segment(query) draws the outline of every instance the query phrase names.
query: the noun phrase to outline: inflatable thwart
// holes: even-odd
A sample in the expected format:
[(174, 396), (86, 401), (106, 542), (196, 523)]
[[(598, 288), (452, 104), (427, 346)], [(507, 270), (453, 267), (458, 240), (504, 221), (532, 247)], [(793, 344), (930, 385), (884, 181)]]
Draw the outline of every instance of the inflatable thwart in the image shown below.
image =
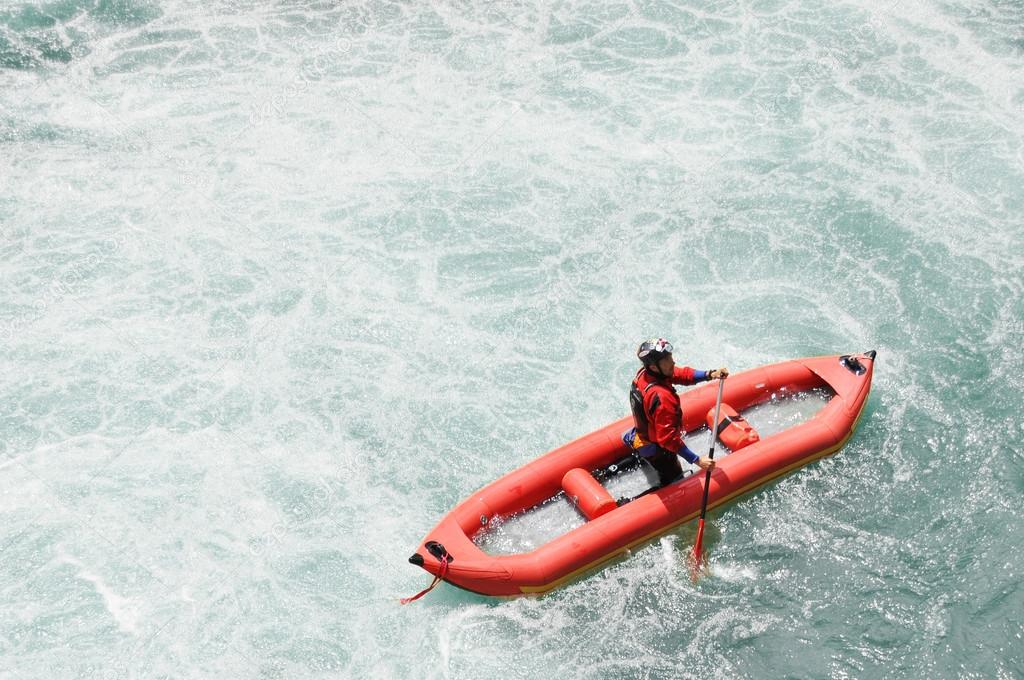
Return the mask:
[[(618, 505), (599, 480), (607, 468), (631, 453), (620, 437), (633, 423), (629, 416), (556, 449), (493, 482), (459, 504), (430, 531), (409, 561), (436, 576), (431, 588), (441, 580), (477, 593), (499, 597), (544, 593), (594, 569), (633, 548), (697, 517), (704, 489), (705, 474), (691, 476)], [(875, 352), (793, 360), (744, 371), (726, 378), (717, 435), (733, 453), (717, 462), (709, 488), (709, 509), (730, 501), (843, 446), (851, 436), (866, 403), (872, 379)], [(485, 553), (472, 539), (494, 519), (521, 513), (564, 492), (588, 521), (528, 553), (496, 556)], [(825, 388), (833, 394), (824, 407), (808, 420), (762, 439), (740, 412), (773, 397)], [(680, 394), (685, 432), (692, 432), (705, 424), (711, 427), (718, 385), (713, 381)]]

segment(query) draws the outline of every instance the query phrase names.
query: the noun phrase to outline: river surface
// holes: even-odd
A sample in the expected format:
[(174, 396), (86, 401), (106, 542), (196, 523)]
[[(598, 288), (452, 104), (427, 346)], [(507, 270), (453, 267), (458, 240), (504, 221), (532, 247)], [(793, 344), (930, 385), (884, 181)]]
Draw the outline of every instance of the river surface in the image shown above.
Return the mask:
[[(1015, 0), (797, 1), (335, 2), (66, 0), (0, 3), (0, 679), (285, 678), (1019, 678), (1024, 676), (1024, 451), (1024, 5)], [(681, 364), (738, 370), (803, 356), (878, 350), (873, 392), (856, 434), (844, 449), (712, 515), (708, 539), (712, 575), (693, 585), (684, 564), (694, 529), (688, 526), (545, 598), (493, 601), (444, 585), (409, 607), (397, 603), (430, 581), (405, 560), (448, 509), (485, 484), (556, 446), (623, 416), (640, 340), (668, 336)]]

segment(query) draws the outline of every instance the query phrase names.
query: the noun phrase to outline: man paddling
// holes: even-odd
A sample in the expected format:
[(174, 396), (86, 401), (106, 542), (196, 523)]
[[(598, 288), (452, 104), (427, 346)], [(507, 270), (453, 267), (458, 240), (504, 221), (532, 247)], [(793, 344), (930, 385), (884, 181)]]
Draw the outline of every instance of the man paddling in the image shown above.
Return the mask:
[(635, 426), (623, 435), (623, 440), (640, 458), (657, 472), (660, 481), (656, 490), (682, 478), (683, 472), (677, 455), (705, 470), (713, 469), (715, 463), (712, 459), (694, 454), (683, 441), (681, 402), (672, 384), (688, 385), (729, 376), (726, 367), (702, 372), (687, 366), (676, 367), (672, 354), (672, 344), (661, 338), (644, 341), (636, 352), (643, 365), (632, 382), (629, 399)]

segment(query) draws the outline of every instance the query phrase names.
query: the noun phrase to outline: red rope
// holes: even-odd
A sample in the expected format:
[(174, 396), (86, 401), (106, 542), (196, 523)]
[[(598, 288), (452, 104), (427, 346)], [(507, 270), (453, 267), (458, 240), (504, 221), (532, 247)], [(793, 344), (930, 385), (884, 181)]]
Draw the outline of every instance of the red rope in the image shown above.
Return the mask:
[(413, 596), (400, 599), (400, 604), (404, 605), (419, 599), (432, 590), (446, 576), (448, 569), (449, 559), (446, 553), (441, 559), (438, 573), (430, 585), (426, 588)]

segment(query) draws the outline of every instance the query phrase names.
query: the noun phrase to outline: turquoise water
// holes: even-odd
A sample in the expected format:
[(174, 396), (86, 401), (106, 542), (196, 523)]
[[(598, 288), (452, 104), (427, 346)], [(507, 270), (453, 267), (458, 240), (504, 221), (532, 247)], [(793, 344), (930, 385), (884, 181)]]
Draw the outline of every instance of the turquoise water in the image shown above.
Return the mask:
[[(1015, 678), (1024, 674), (1021, 501), (1024, 302), (1024, 8), (1017, 2), (771, 2), (370, 3), (99, 0), (1, 5), (0, 49), (0, 678), (100, 678), (583, 677)], [(594, 575), (544, 598), (494, 602), (444, 585), (413, 606), (396, 604), (430, 580), (404, 560), (453, 504), (506, 471), (623, 415), (637, 342), (655, 334), (673, 339), (681, 362), (737, 370), (800, 356), (878, 349), (878, 363), (869, 408), (847, 448), (712, 516), (710, 578), (691, 585), (684, 563), (692, 526), (662, 539)]]

